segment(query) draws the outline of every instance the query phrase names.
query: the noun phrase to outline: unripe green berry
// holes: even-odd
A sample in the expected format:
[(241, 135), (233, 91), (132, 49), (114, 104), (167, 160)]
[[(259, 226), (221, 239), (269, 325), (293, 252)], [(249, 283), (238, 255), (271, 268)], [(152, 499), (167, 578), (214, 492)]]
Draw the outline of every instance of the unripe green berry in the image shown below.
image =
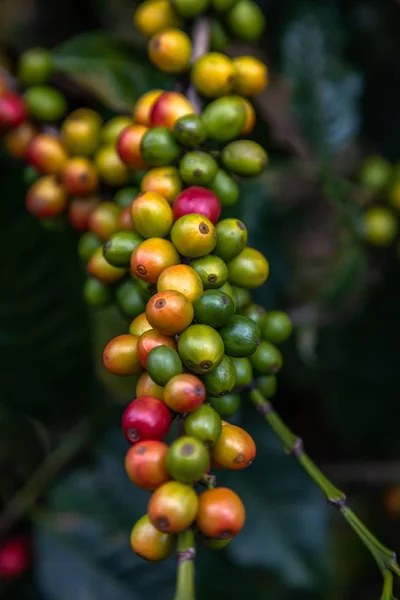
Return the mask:
[(222, 169), (219, 169), (210, 186), (210, 189), (216, 194), (220, 201), (222, 207), (228, 207), (233, 206), (238, 202), (240, 192), (238, 184), (232, 176)]
[(108, 242), (104, 245), (103, 254), (107, 261), (113, 266), (129, 268), (131, 255), (135, 249), (143, 240), (143, 238), (135, 232), (131, 231), (119, 231), (112, 235)]
[(205, 404), (186, 416), (184, 423), (184, 430), (186, 435), (195, 437), (204, 443), (207, 448), (211, 447), (218, 439), (222, 430), (221, 418), (217, 412), (211, 407)]
[(67, 109), (67, 103), (64, 95), (56, 89), (50, 86), (39, 85), (28, 88), (29, 89), (24, 93), (24, 98), (31, 116), (38, 121), (57, 121), (63, 116)]
[(118, 306), (124, 315), (132, 319), (145, 311), (146, 305), (146, 300), (144, 299), (142, 291), (139, 284), (136, 280), (128, 279), (119, 284), (115, 293)]
[(207, 131), (201, 119), (195, 115), (187, 115), (177, 120), (174, 127), (174, 133), (179, 142), (186, 146), (193, 147), (201, 145), (207, 139)]
[(190, 436), (182, 436), (173, 442), (170, 447), (167, 455), (166, 462), (167, 470), (174, 479), (183, 483), (191, 484), (198, 480), (207, 471), (209, 464), (209, 456), (206, 446), (199, 440)]
[(78, 253), (80, 257), (84, 262), (88, 262), (88, 261), (97, 249), (102, 246), (102, 242), (94, 233), (90, 232), (85, 232), (81, 237), (79, 241), (78, 248)]
[(185, 18), (193, 18), (203, 13), (207, 10), (211, 0), (172, 0), (172, 5), (177, 14)]
[(154, 127), (146, 132), (143, 137), (141, 143), (141, 151), (143, 159), (145, 162), (152, 166), (162, 166), (170, 164), (178, 158), (181, 150), (172, 132), (166, 127)]
[(193, 151), (187, 153), (182, 159), (179, 166), (179, 173), (183, 181), (189, 185), (193, 185), (206, 186), (212, 182), (218, 170), (218, 165), (212, 156), (206, 152), (198, 151)]
[(213, 409), (223, 418), (231, 417), (236, 413), (240, 406), (241, 400), (240, 394), (236, 394), (228, 394), (222, 397), (209, 397), (208, 399), (210, 402)]
[(239, 38), (249, 42), (257, 40), (261, 35), (265, 28), (265, 20), (263, 12), (255, 2), (251, 0), (239, 0), (229, 12), (227, 16), (227, 24), (233, 34)]
[(168, 346), (158, 346), (151, 350), (148, 356), (146, 366), (150, 376), (157, 385), (164, 386), (174, 377), (183, 373), (183, 365), (178, 353), (172, 348)]
[(272, 344), (262, 339), (257, 349), (249, 358), (252, 365), (257, 372), (264, 374), (275, 374), (281, 369), (283, 361), (280, 351)]
[(91, 306), (96, 308), (106, 306), (111, 303), (113, 296), (112, 287), (98, 280), (93, 278), (86, 279), (84, 286), (84, 296), (87, 303)]
[(202, 119), (209, 138), (218, 142), (226, 142), (238, 137), (244, 126), (246, 119), (246, 111), (242, 99), (236, 96), (227, 96), (217, 99), (210, 103), (204, 110), (202, 114)]
[(18, 68), (18, 79), (26, 86), (36, 85), (46, 83), (51, 77), (53, 70), (53, 63), (51, 53), (44, 49), (40, 48), (33, 48), (26, 51), (21, 55)]
[(230, 143), (223, 149), (221, 157), (225, 168), (240, 176), (247, 177), (252, 177), (260, 175), (266, 167), (268, 160), (267, 154), (263, 148), (256, 142), (249, 140), (238, 140)]
[(262, 337), (266, 340), (274, 344), (279, 344), (286, 340), (291, 335), (292, 329), (292, 324), (288, 315), (281, 311), (270, 311), (262, 318), (261, 327)]

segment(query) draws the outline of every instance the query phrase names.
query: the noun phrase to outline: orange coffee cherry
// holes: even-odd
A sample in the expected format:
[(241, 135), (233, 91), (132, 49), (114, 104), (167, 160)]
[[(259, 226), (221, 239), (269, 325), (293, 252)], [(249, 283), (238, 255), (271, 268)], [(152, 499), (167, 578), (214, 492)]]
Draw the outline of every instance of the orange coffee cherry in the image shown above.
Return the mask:
[(256, 115), (254, 109), (252, 105), (249, 101), (242, 97), (242, 101), (245, 108), (246, 114), (246, 120), (244, 125), (241, 131), (241, 135), (246, 135), (250, 133), (254, 128), (256, 121)]
[(224, 539), (230, 538), (238, 534), (244, 526), (246, 515), (244, 505), (240, 498), (234, 491), (224, 487), (220, 487), (205, 491), (200, 496), (196, 523), (201, 532), (205, 535), (211, 538)]
[(256, 447), (253, 438), (243, 429), (229, 423), (223, 422), (222, 432), (219, 438), (211, 450), (214, 462), (220, 467), (232, 470), (239, 470), (247, 467), (251, 465), (256, 455)]
[(194, 313), (193, 305), (184, 295), (176, 291), (164, 291), (156, 294), (149, 300), (146, 306), (146, 314), (149, 322), (153, 328), (167, 335), (174, 335), (180, 333), (190, 325), (193, 319)]
[(136, 123), (150, 127), (151, 125), (151, 112), (154, 105), (158, 98), (164, 93), (163, 90), (155, 89), (157, 90), (152, 90), (146, 93), (138, 99), (134, 107), (133, 114), (133, 118)]
[(162, 272), (157, 281), (157, 288), (158, 292), (169, 290), (173, 290), (179, 292), (188, 298), (189, 302), (193, 302), (203, 293), (203, 284), (201, 279), (197, 272), (191, 267), (187, 265), (179, 264), (167, 268)]
[(195, 63), (193, 67), (191, 76), (193, 84), (200, 93), (207, 97), (219, 97), (229, 94), (233, 87), (235, 78), (235, 70), (232, 60), (227, 56), (223, 54), (215, 52), (210, 52), (200, 57)]
[[(129, 333), (139, 336), (146, 331), (150, 330), (152, 328), (147, 319), (146, 313), (144, 312), (139, 315), (133, 319), (129, 327)], [(151, 394), (140, 394), (143, 395), (153, 395)]]
[(87, 198), (77, 197), (71, 199), (68, 208), (68, 217), (69, 221), (75, 230), (82, 232), (89, 230), (89, 222), (92, 212), (99, 206), (100, 202), (99, 198), (96, 196)]
[(171, 166), (165, 166), (163, 167), (153, 168), (146, 173), (141, 182), (141, 192), (155, 192), (163, 196), (171, 205), (182, 190), (182, 182), (179, 176), (178, 168)]
[(130, 480), (141, 489), (152, 491), (170, 479), (166, 466), (166, 458), (169, 448), (167, 444), (161, 441), (155, 440), (149, 440), (145, 441), (141, 441), (137, 443), (129, 449), (125, 457), (125, 469)]
[(144, 36), (150, 37), (161, 30), (170, 27), (179, 26), (179, 20), (169, 0), (147, 0), (139, 6), (136, 10), (134, 18), (135, 25)]
[(109, 144), (100, 148), (95, 155), (95, 163), (100, 177), (107, 185), (118, 187), (123, 185), (129, 180), (129, 171), (127, 167), (120, 158), (114, 145), (115, 144)]
[(184, 71), (188, 68), (192, 51), (192, 47), (190, 39), (184, 31), (176, 28), (171, 28), (162, 30), (151, 37), (148, 46), (148, 52), (150, 60), (156, 67), (162, 71), (170, 73), (180, 73)]
[(107, 262), (103, 255), (103, 247), (99, 247), (93, 254), (89, 260), (87, 267), (87, 269), (89, 276), (93, 277), (107, 284), (111, 285), (122, 279), (126, 273), (126, 269), (115, 267)]
[(59, 184), (54, 176), (49, 175), (40, 178), (31, 186), (28, 192), (26, 200), (26, 207), (29, 212), (40, 218), (51, 218), (63, 212), (67, 205), (67, 196), (63, 187)]
[(67, 149), (72, 155), (85, 156), (89, 156), (93, 155), (99, 145), (102, 120), (98, 113), (89, 109), (78, 109), (69, 114), (64, 121), (61, 128), (61, 138)]
[(156, 283), (159, 276), (165, 268), (179, 263), (179, 255), (172, 243), (162, 238), (151, 238), (141, 243), (134, 251), (131, 257), (131, 267), (132, 271), (138, 278), (151, 283)]
[(241, 56), (232, 60), (235, 74), (234, 83), (234, 90), (239, 94), (245, 96), (255, 96), (262, 92), (266, 87), (268, 83), (268, 71), (266, 65), (258, 59), (252, 56)]
[(169, 346), (176, 350), (176, 344), (175, 339), (152, 329), (145, 332), (139, 337), (138, 344), (138, 353), (140, 361), (143, 367), (146, 368), (148, 355), (151, 351), (153, 349), (159, 346)]
[(136, 231), (145, 238), (161, 238), (167, 235), (172, 227), (173, 219), (173, 213), (170, 205), (165, 198), (155, 192), (144, 192), (135, 198), (131, 206), (131, 216)]
[(206, 395), (206, 390), (204, 384), (199, 378), (192, 374), (184, 373), (175, 376), (168, 381), (164, 389), (164, 402), (172, 410), (179, 413), (189, 413), (195, 411), (205, 401)]
[(117, 151), (120, 158), (126, 165), (135, 170), (143, 170), (147, 168), (146, 164), (143, 160), (141, 150), (141, 142), (144, 135), (148, 130), (148, 127), (142, 125), (134, 124), (125, 128), (120, 135), (117, 142)]
[(38, 133), (36, 127), (32, 124), (26, 121), (7, 133), (4, 139), (4, 144), (9, 155), (16, 159), (22, 159), (26, 158), (28, 149), (32, 141)]
[(151, 523), (147, 514), (140, 519), (136, 523), (131, 532), (130, 540), (131, 546), (134, 552), (146, 560), (154, 562), (161, 561), (167, 558), (173, 552), (175, 545), (175, 537), (171, 535), (158, 531)]
[(189, 527), (194, 521), (196, 517), (198, 506), (198, 496), (192, 487), (176, 481), (170, 481), (159, 487), (151, 496), (148, 506), (148, 513), (150, 520), (156, 529), (168, 533), (178, 533), (183, 531)]
[(72, 195), (84, 196), (93, 193), (98, 188), (99, 182), (97, 171), (95, 165), (88, 159), (84, 157), (75, 157), (68, 160), (62, 172), (62, 183), (67, 192)]
[(151, 396), (163, 401), (164, 388), (155, 383), (151, 378), (147, 371), (143, 371), (140, 376), (137, 382), (136, 389), (136, 397)]
[(119, 229), (119, 221), (121, 210), (117, 205), (112, 202), (102, 202), (92, 213), (89, 220), (89, 228), (95, 235), (103, 241), (108, 241), (112, 234), (116, 233)]
[(39, 171), (46, 174), (60, 174), (64, 168), (68, 158), (68, 156), (65, 148), (61, 141), (55, 137), (48, 134), (37, 134), (29, 146), (26, 154), (27, 162), (33, 166)]
[(116, 375), (121, 376), (129, 376), (140, 372), (142, 368), (138, 355), (138, 336), (127, 334), (114, 337), (105, 347), (103, 353), (103, 363), (107, 370)]
[(174, 129), (176, 121), (182, 117), (188, 115), (192, 115), (196, 114), (194, 108), (188, 99), (184, 95), (177, 92), (164, 92), (157, 98), (152, 107), (150, 117), (152, 126), (164, 126), (172, 130)]

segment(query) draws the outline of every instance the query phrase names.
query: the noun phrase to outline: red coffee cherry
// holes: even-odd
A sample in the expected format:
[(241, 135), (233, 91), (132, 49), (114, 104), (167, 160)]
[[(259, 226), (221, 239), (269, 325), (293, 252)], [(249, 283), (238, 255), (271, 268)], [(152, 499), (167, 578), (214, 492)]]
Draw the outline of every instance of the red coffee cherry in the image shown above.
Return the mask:
[(124, 411), (122, 419), (122, 429), (125, 437), (132, 445), (139, 441), (154, 440), (163, 440), (166, 436), (169, 430), (172, 420), (170, 411), (163, 402), (156, 398), (149, 396), (142, 396), (131, 402)]
[(105, 347), (103, 353), (103, 363), (107, 370), (116, 375), (123, 376), (128, 376), (133, 375), (141, 371), (142, 367), (138, 355), (138, 336), (127, 334), (123, 334), (112, 339)]
[(141, 142), (144, 135), (148, 130), (148, 127), (139, 124), (135, 124), (127, 127), (123, 130), (118, 139), (117, 146), (117, 151), (122, 161), (131, 168), (137, 170), (144, 170), (147, 166), (142, 157), (141, 148)]
[(196, 519), (196, 523), (201, 532), (205, 535), (211, 538), (227, 539), (236, 535), (244, 526), (246, 514), (244, 506), (238, 495), (233, 491), (227, 488), (222, 487), (208, 490), (201, 494), (199, 498), (199, 505)]
[(173, 130), (176, 122), (180, 118), (187, 115), (194, 115), (195, 111), (194, 108), (190, 102), (184, 95), (177, 92), (164, 92), (157, 98), (152, 107), (150, 115), (151, 123), (152, 126), (163, 126)]
[(167, 406), (176, 412), (183, 413), (187, 413), (192, 412), (198, 408), (205, 400), (206, 396), (206, 390), (202, 381), (194, 375), (187, 373), (182, 373), (170, 379), (164, 388), (164, 401)]
[(173, 204), (173, 209), (174, 219), (177, 220), (181, 217), (188, 214), (195, 213), (206, 216), (213, 224), (216, 224), (221, 214), (221, 204), (217, 196), (211, 190), (198, 186), (193, 186), (186, 189), (179, 194)]
[(125, 459), (125, 468), (128, 476), (132, 482), (140, 488), (150, 491), (155, 489), (170, 479), (166, 465), (166, 457), (169, 449), (168, 445), (161, 441), (157, 440), (145, 440), (137, 443), (128, 450)]
[(0, 580), (3, 579), (11, 580), (21, 575), (25, 572), (29, 565), (31, 557), (31, 551), (29, 539), (28, 540), (27, 536), (19, 535), (13, 537), (0, 545)]
[(2, 95), (0, 97), (0, 132), (4, 132), (18, 126), (26, 120), (27, 116), (27, 110), (24, 102), (20, 96), (11, 91), (7, 91)]

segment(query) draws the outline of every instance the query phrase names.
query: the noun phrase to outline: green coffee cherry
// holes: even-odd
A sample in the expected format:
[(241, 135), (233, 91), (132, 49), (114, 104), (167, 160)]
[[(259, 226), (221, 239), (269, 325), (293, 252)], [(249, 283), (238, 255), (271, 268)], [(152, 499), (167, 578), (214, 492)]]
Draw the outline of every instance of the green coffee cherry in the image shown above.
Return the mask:
[(266, 167), (268, 160), (267, 154), (263, 148), (256, 142), (249, 140), (238, 140), (230, 143), (223, 149), (221, 157), (225, 168), (238, 175), (245, 177), (252, 177), (260, 175)]
[(182, 117), (175, 122), (174, 133), (179, 142), (186, 146), (193, 147), (201, 145), (207, 139), (207, 131), (201, 119), (195, 115), (187, 115)]
[(281, 311), (269, 311), (262, 320), (261, 327), (262, 338), (274, 344), (279, 344), (288, 339), (292, 331), (292, 324), (288, 315)]
[(175, 11), (181, 16), (185, 18), (193, 18), (203, 13), (208, 9), (211, 0), (172, 0), (172, 5)]
[(159, 346), (152, 349), (149, 354), (147, 360), (147, 369), (150, 376), (157, 385), (165, 386), (171, 378), (182, 373), (183, 371), (183, 366), (178, 353), (172, 348), (168, 346)]
[(207, 290), (197, 298), (193, 305), (194, 311), (194, 318), (197, 323), (208, 325), (215, 328), (221, 327), (228, 322), (233, 315), (235, 311), (234, 303), (230, 297), (219, 290)]
[(226, 18), (228, 26), (234, 35), (243, 40), (251, 42), (252, 41), (256, 41), (261, 35), (265, 28), (265, 20), (263, 12), (255, 2), (251, 0), (239, 0), (229, 12)]
[(143, 238), (133, 231), (119, 231), (111, 236), (108, 242), (104, 245), (103, 254), (108, 263), (116, 267), (129, 268), (131, 255), (135, 249), (143, 240)]
[(277, 380), (275, 375), (263, 375), (256, 378), (256, 386), (264, 397), (268, 398), (272, 398), (275, 394), (277, 389)]
[(115, 203), (122, 208), (126, 208), (130, 206), (135, 198), (139, 192), (138, 188), (131, 186), (133, 187), (125, 187), (120, 189), (116, 194), (114, 198)]
[(84, 262), (88, 262), (91, 257), (97, 249), (103, 245), (102, 241), (94, 234), (91, 232), (87, 232), (82, 235), (79, 241), (78, 248), (78, 253), (80, 257)]
[(233, 287), (227, 280), (223, 285), (218, 288), (223, 293), (228, 295), (233, 301), (235, 309), (235, 313), (237, 309), (237, 307), (236, 296), (234, 292)]
[(228, 394), (220, 398), (214, 397), (209, 397), (208, 400), (215, 411), (223, 418), (231, 417), (236, 413), (240, 406), (241, 400), (240, 394)]
[(212, 19), (211, 23), (210, 32), (210, 50), (214, 52), (223, 52), (229, 43), (229, 38), (227, 33), (222, 24), (216, 19)]
[(365, 160), (362, 166), (360, 176), (360, 180), (363, 185), (374, 192), (379, 192), (385, 189), (389, 182), (392, 172), (392, 166), (388, 160), (379, 156), (372, 156)]
[(120, 284), (119, 284), (116, 290), (116, 297), (117, 303), (123, 314), (132, 319), (145, 311), (146, 305), (146, 300), (143, 296), (143, 294), (138, 282), (135, 280), (127, 279)]
[(186, 484), (192, 484), (199, 479), (207, 471), (209, 464), (209, 454), (204, 444), (198, 439), (191, 436), (182, 436), (173, 442), (170, 447), (167, 455), (166, 462), (167, 469), (171, 476), (176, 480)]
[(212, 156), (206, 152), (198, 151), (188, 152), (180, 161), (179, 173), (183, 181), (189, 185), (193, 185), (206, 186), (212, 182), (218, 170), (218, 165)]
[(228, 275), (228, 270), (224, 261), (219, 257), (212, 255), (208, 255), (191, 261), (190, 266), (197, 272), (201, 279), (205, 290), (210, 289), (216, 289), (221, 287), (226, 282)]
[(235, 387), (246, 387), (250, 385), (252, 381), (253, 377), (253, 368), (248, 358), (240, 358), (230, 357), (233, 364), (235, 368), (236, 374), (236, 382)]
[[(241, 313), (260, 325), (262, 332), (262, 324), (264, 320), (266, 313), (265, 309), (261, 306), (256, 304), (250, 304), (241, 310)], [(275, 343), (273, 339), (269, 340), (270, 341)], [(263, 338), (267, 339), (264, 335)]]
[(236, 383), (236, 370), (231, 360), (228, 356), (224, 356), (221, 362), (214, 370), (203, 377), (203, 381), (208, 394), (214, 397), (220, 397), (224, 396), (232, 390)]
[(260, 373), (265, 374), (275, 374), (281, 369), (283, 361), (280, 351), (272, 344), (263, 340), (262, 340), (254, 353), (249, 358), (254, 369)]
[(202, 114), (202, 119), (209, 138), (218, 142), (226, 142), (238, 137), (244, 126), (246, 119), (246, 111), (242, 99), (236, 96), (227, 96), (217, 99), (210, 103), (204, 110)]
[(238, 184), (233, 177), (223, 170), (219, 169), (209, 188), (219, 197), (222, 207), (228, 207), (233, 206), (238, 202), (240, 192)]
[(185, 418), (184, 425), (184, 431), (188, 436), (192, 436), (202, 441), (207, 448), (211, 448), (220, 436), (222, 427), (220, 415), (211, 407), (205, 404), (204, 404)]
[(28, 165), (24, 168), (23, 177), (23, 181), (26, 186), (29, 187), (42, 176), (41, 175), (32, 165)]
[(141, 149), (143, 160), (151, 166), (162, 166), (170, 164), (178, 158), (181, 150), (172, 132), (167, 127), (153, 127), (143, 136), (141, 143)]
[(247, 289), (236, 286), (232, 286), (236, 298), (237, 310), (241, 312), (244, 307), (251, 303), (251, 295), (249, 291)]
[(220, 12), (225, 12), (231, 9), (238, 1), (239, 0), (212, 0), (212, 7), (215, 11)]
[(67, 109), (67, 103), (64, 95), (56, 89), (50, 86), (40, 85), (31, 87), (25, 92), (24, 97), (26, 103), (30, 114), (33, 118), (39, 121), (57, 121), (63, 116)]
[(220, 257), (226, 262), (230, 261), (242, 252), (246, 245), (248, 237), (248, 232), (244, 223), (238, 219), (230, 218), (222, 220), (216, 225), (217, 239), (217, 243), (214, 250), (215, 254)]
[(219, 331), (221, 337), (224, 343), (225, 351), (229, 356), (241, 358), (252, 355), (257, 350), (261, 335), (260, 327), (249, 318), (239, 315), (234, 315), (227, 324), (222, 327)]
[(18, 79), (26, 86), (31, 86), (46, 83), (51, 77), (53, 70), (53, 66), (51, 53), (44, 49), (40, 48), (33, 48), (26, 51), (21, 55), (18, 68)]
[(84, 296), (85, 300), (90, 306), (98, 308), (109, 305), (111, 303), (113, 296), (112, 287), (94, 278), (89, 278), (91, 279), (87, 279), (84, 285)]

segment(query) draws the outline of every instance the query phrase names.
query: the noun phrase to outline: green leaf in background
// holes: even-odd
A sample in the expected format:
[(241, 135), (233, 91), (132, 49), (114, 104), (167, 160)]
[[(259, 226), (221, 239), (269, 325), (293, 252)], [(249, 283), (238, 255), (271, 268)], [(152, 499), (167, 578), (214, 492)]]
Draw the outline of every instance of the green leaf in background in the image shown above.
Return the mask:
[[(98, 450), (95, 468), (75, 471), (58, 484), (49, 498), (48, 509), (36, 519), (37, 561), (37, 579), (45, 600), (66, 600), (72, 598), (94, 598), (98, 600), (156, 600), (173, 598), (175, 563), (173, 558), (160, 564), (152, 565), (143, 561), (133, 554), (129, 545), (129, 534), (134, 523), (146, 510), (149, 494), (138, 489), (128, 480), (124, 468), (124, 456), (127, 446), (119, 431), (112, 430)], [(223, 552), (213, 552), (199, 546), (197, 564), (198, 600), (217, 600), (222, 597), (241, 600), (246, 593), (254, 600), (287, 598), (284, 589), (310, 590), (318, 585), (326, 531), (325, 504), (313, 486), (302, 474), (293, 460), (287, 458), (270, 437), (269, 432), (261, 420), (255, 433), (259, 448), (257, 460), (259, 466), (233, 476), (232, 485), (242, 496), (247, 506), (247, 525), (239, 537)], [(221, 484), (230, 482), (230, 474), (221, 477)]]
[(143, 50), (130, 45), (105, 32), (92, 32), (82, 34), (67, 41), (53, 51), (53, 58), (56, 70), (71, 76), (76, 83), (90, 92), (107, 107), (116, 111), (130, 112), (136, 99), (150, 89), (157, 87), (169, 87), (170, 79), (159, 72), (146, 60), (146, 56)]
[(307, 4), (301, 4), (289, 20), (281, 40), (281, 55), (283, 75), (288, 78), (292, 88), (294, 111), (297, 118), (302, 127), (304, 135), (316, 154), (321, 158), (338, 152), (348, 145), (358, 132), (360, 124), (359, 102), (361, 91), (361, 79), (359, 74), (349, 68), (342, 59), (343, 51), (342, 28), (338, 13), (333, 6), (311, 6)]

